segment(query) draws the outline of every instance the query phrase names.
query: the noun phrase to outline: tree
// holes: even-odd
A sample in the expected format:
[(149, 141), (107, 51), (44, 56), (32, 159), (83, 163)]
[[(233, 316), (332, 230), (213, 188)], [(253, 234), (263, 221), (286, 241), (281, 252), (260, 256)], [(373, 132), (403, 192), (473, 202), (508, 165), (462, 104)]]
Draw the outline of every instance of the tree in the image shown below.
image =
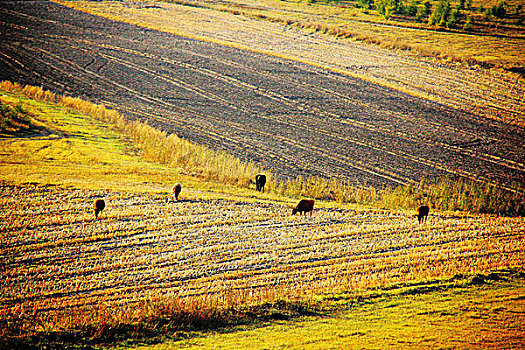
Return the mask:
[(463, 30), (468, 31), (472, 31), (473, 21), (472, 17), (468, 16), (466, 21), (463, 27)]
[(451, 12), (451, 8), (449, 0), (440, 0), (438, 4), (434, 7), (428, 21), (429, 24), (434, 25), (445, 26), (449, 20), (449, 17)]
[(390, 18), (391, 15), (395, 13), (401, 13), (403, 8), (400, 0), (374, 0), (374, 5), (379, 14), (383, 15), (386, 19)]
[(367, 10), (371, 8), (374, 3), (374, 0), (358, 0), (357, 7), (359, 7), (363, 8)]
[(454, 28), (459, 20), (460, 16), (461, 18), (461, 13), (459, 5), (458, 7), (456, 7), (454, 11), (452, 11), (446, 21), (446, 27), (449, 28)]
[(506, 16), (506, 11), (504, 2), (500, 2), (500, 3), (496, 5), (491, 8), (491, 14), (496, 17), (503, 18)]
[(426, 15), (430, 15), (431, 12), (431, 8), (432, 6), (429, 0), (425, 0), (423, 3), (424, 10), (424, 14)]
[(412, 16), (416, 16), (418, 12), (419, 6), (419, 0), (411, 0), (407, 7), (406, 6), (406, 11), (407, 15)]
[(423, 22), (423, 18), (426, 14), (426, 11), (424, 6), (419, 6), (417, 10), (417, 12), (415, 16), (416, 17), (416, 21), (421, 22)]

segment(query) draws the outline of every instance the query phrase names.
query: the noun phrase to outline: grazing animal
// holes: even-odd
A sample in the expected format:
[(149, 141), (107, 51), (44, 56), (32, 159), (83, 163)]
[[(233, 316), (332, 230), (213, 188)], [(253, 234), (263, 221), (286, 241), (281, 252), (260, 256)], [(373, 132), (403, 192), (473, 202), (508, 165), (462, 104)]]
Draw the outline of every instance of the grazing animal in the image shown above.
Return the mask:
[(266, 175), (258, 174), (260, 175), (256, 175), (255, 181), (256, 185), (256, 190), (264, 193), (264, 189), (266, 182)]
[(425, 205), (417, 208), (417, 213), (418, 221), (421, 225), (422, 222), (426, 222), (429, 212), (429, 207), (426, 205)]
[(310, 212), (310, 216), (313, 210), (314, 204), (314, 200), (310, 200), (302, 199), (292, 211), (292, 215), (294, 215), (299, 212), (300, 213), (306, 213)]
[(181, 191), (181, 184), (179, 183), (177, 183), (173, 186), (172, 191), (173, 196), (178, 202), (178, 197)]
[(99, 213), (105, 208), (105, 201), (102, 199), (96, 199), (93, 204), (94, 214), (95, 214), (95, 218), (98, 218)]

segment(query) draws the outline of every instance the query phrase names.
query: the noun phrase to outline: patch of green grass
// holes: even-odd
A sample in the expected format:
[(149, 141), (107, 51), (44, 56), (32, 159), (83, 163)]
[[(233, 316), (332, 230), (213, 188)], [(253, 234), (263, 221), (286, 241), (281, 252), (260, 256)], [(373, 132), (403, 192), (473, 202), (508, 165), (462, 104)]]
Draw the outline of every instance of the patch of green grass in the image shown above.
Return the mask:
[[(266, 193), (254, 192), (255, 185), (249, 185), (249, 179), (259, 171), (249, 164), (245, 164), (225, 153), (216, 153), (209, 149), (180, 139), (175, 135), (169, 136), (149, 126), (128, 121), (123, 117), (103, 106), (68, 97), (58, 96), (41, 88), (2, 82), (0, 89), (0, 103), (12, 106), (19, 106), (28, 116), (27, 123), (31, 123), (31, 131), (0, 136), (0, 180), (14, 184), (33, 183), (68, 187), (130, 191), (169, 192), (175, 182), (183, 183), (184, 191), (188, 188), (201, 192), (199, 196), (212, 199), (228, 199), (241, 198), (246, 201), (258, 200), (296, 203), (296, 196), (311, 194), (304, 192), (276, 190), (278, 185), (271, 180), (271, 173), (267, 172), (269, 180)], [(355, 209), (355, 204), (345, 205)], [(339, 208), (342, 203), (335, 203)]]
[(0, 135), (7, 136), (11, 135), (24, 134), (34, 132), (33, 128), (34, 128), (31, 124), (31, 117), (19, 104), (15, 105), (11, 105), (3, 102), (0, 99)]
[[(253, 195), (253, 191), (247, 188), (249, 179), (257, 170), (226, 154), (220, 154), (199, 145), (195, 145), (180, 139), (175, 134), (170, 136), (144, 124), (127, 121), (115, 112), (104, 107), (77, 99), (56, 95), (38, 88), (29, 86), (24, 87), (4, 81), (0, 101), (3, 106), (14, 106), (24, 112), (26, 124), (31, 125), (31, 130), (4, 134), (0, 140), (0, 180), (16, 184), (29, 183), (49, 184), (84, 188), (163, 192), (169, 191), (174, 182), (183, 183), (186, 188)], [(237, 191), (230, 190), (240, 185), (241, 189)]]
[(504, 215), (524, 216), (525, 200), (523, 191), (518, 184), (513, 188), (504, 188), (499, 184), (445, 178), (432, 185), (423, 181), (417, 187), (410, 184), (378, 191), (373, 188), (358, 188), (336, 180), (317, 177), (301, 178), (278, 182), (273, 180), (270, 172), (266, 194), (255, 193), (249, 184), (250, 177), (259, 172), (256, 168), (225, 153), (219, 153), (157, 130), (145, 124), (127, 121), (117, 113), (104, 107), (77, 99), (57, 96), (40, 88), (28, 86), (24, 88), (4, 81), (6, 87), (0, 101), (11, 114), (22, 113), (27, 127), (12, 135), (6, 135), (0, 144), (0, 180), (16, 183), (29, 182), (112, 189), (144, 189), (156, 191), (167, 191), (174, 182), (181, 182), (190, 187), (221, 192), (222, 196), (231, 194), (268, 200), (292, 202), (305, 197), (314, 198), (318, 200), (394, 209), (403, 208), (415, 208), (424, 202), (439, 210), (457, 210)]
[(325, 296), (321, 304), (332, 311), (322, 316), (307, 316), (291, 322), (276, 321), (256, 327), (237, 328), (227, 332), (214, 332), (184, 340), (139, 348), (151, 350), (172, 349), (350, 349), (358, 348), (375, 349), (457, 349), (490, 348), (496, 349), (523, 348), (525, 344), (525, 282), (523, 274), (501, 273), (478, 277), (482, 282), (478, 282), (473, 276), (455, 281), (435, 281), (390, 289), (369, 291), (368, 295), (360, 296), (354, 293)]
[(0, 98), (3, 103), (20, 105), (32, 115), (31, 121), (37, 128), (36, 132), (29, 134), (18, 134), (6, 137), (1, 141), (0, 172), (2, 180), (15, 183), (34, 182), (49, 184), (75, 185), (80, 187), (107, 188), (118, 183), (117, 187), (124, 187), (145, 181), (162, 183), (176, 177), (176, 173), (168, 168), (144, 161), (135, 155), (136, 149), (129, 139), (110, 129), (104, 123), (93, 118), (70, 109), (34, 100), (14, 93), (4, 92)]

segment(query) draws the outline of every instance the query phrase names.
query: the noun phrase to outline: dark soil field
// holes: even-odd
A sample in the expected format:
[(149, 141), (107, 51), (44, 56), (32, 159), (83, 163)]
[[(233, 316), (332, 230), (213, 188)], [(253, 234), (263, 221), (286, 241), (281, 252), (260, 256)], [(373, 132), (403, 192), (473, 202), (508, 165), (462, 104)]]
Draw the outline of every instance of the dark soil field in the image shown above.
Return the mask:
[(525, 182), (525, 132), (522, 127), (505, 124), (365, 81), (293, 61), (181, 37), (95, 17), (50, 2), (32, 1), (2, 1), (0, 5), (0, 79), (41, 86), (52, 91), (80, 97), (115, 108), (130, 118), (138, 118), (166, 131), (258, 163), (278, 176), (317, 175), (342, 178), (354, 184), (381, 186), (449, 174), (499, 181), (508, 185)]

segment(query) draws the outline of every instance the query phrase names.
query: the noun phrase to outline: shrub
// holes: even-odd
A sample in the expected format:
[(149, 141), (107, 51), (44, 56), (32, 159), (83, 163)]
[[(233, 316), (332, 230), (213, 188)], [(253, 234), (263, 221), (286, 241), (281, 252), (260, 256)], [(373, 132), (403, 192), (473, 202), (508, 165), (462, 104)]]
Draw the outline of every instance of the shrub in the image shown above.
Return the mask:
[(392, 16), (391, 15), (395, 13), (399, 13), (403, 12), (403, 7), (400, 1), (398, 0), (374, 0), (374, 5), (379, 14), (383, 16), (384, 18), (388, 19)]
[(472, 17), (469, 16), (464, 24), (463, 29), (463, 30), (467, 31), (471, 31), (473, 27), (473, 21)]
[(418, 14), (419, 10), (419, 0), (411, 0), (407, 7), (406, 6), (406, 11), (407, 15), (411, 16), (415, 16)]
[(12, 106), (4, 103), (0, 100), (0, 132), (5, 133), (12, 134), (29, 131), (31, 127), (31, 118), (28, 112), (26, 111), (19, 105)]
[(425, 0), (421, 5), (417, 6), (416, 14), (415, 15), (416, 21), (421, 22), (423, 22), (423, 18), (426, 16), (430, 15), (432, 6), (429, 0)]
[(424, 10), (426, 15), (430, 15), (432, 6), (429, 0), (425, 0), (423, 3)]
[(348, 203), (371, 204), (377, 202), (377, 192), (373, 187), (365, 188), (361, 188), (350, 185), (339, 179), (333, 178), (329, 179), (315, 176), (309, 177), (298, 176), (297, 178), (278, 182), (274, 185), (276, 192), (282, 195), (297, 197), (307, 197), (322, 200), (336, 201), (342, 203)]
[(474, 213), (494, 214), (512, 216), (525, 216), (525, 192), (520, 186), (516, 186), (514, 190), (504, 188), (501, 184), (478, 181), (461, 178), (444, 177), (433, 183), (423, 180), (417, 185), (409, 184), (399, 186), (395, 188), (388, 188), (382, 191), (380, 201), (382, 206), (390, 208), (414, 208), (421, 204), (428, 204), (432, 207), (439, 210), (451, 210), (468, 211)]
[(434, 7), (430, 16), (429, 15), (428, 23), (432, 25), (438, 25), (444, 27), (450, 28), (454, 27), (457, 23), (461, 15), (460, 6), (458, 6), (453, 12), (449, 0), (440, 0), (438, 4)]
[(371, 8), (373, 6), (374, 2), (374, 0), (358, 0), (357, 4), (356, 2), (356, 7), (360, 7), (367, 10)]
[(459, 7), (457, 7), (454, 11), (453, 10), (447, 20), (446, 25), (447, 28), (452, 28), (456, 27), (458, 21), (461, 16), (461, 13)]
[(506, 11), (505, 7), (504, 2), (501, 2), (496, 5), (495, 5), (490, 9), (490, 13), (494, 16), (496, 17), (503, 18), (506, 16)]

